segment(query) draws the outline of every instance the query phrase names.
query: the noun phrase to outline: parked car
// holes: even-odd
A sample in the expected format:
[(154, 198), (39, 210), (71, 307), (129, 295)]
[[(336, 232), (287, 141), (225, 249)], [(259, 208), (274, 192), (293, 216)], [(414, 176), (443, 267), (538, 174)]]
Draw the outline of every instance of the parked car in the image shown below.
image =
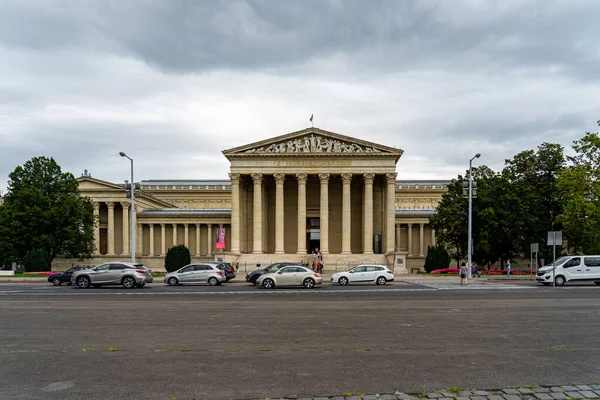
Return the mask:
[(67, 269), (68, 270), (52, 274), (48, 276), (48, 282), (52, 283), (56, 286), (60, 286), (64, 283), (70, 285), (71, 285), (71, 278), (73, 273), (77, 271), (85, 269), (89, 269), (91, 267), (85, 267), (78, 266)]
[(344, 286), (353, 283), (374, 282), (378, 285), (384, 285), (388, 282), (394, 280), (394, 275), (392, 271), (385, 266), (379, 265), (360, 265), (347, 271), (335, 273), (331, 276), (331, 282)]
[(600, 285), (600, 255), (590, 255), (588, 256), (566, 256), (558, 258), (555, 263), (551, 263), (539, 269), (536, 275), (536, 281), (547, 286), (553, 284), (553, 275), (556, 286), (561, 286), (568, 282), (575, 281), (593, 281), (596, 285)]
[(224, 273), (226, 278), (226, 281), (229, 281), (237, 276), (236, 275), (234, 268), (228, 263), (221, 263), (220, 262), (219, 267)]
[(259, 285), (266, 289), (271, 289), (278, 286), (303, 286), (309, 289), (321, 284), (323, 280), (321, 276), (310, 268), (299, 265), (289, 265), (283, 267), (277, 271), (264, 274), (257, 279), (257, 285)]
[(246, 275), (246, 281), (256, 285), (259, 277), (264, 274), (269, 273), (275, 272), (284, 266), (291, 265), (300, 265), (296, 263), (286, 262), (281, 262), (279, 263), (274, 263), (263, 269), (260, 269), (248, 272)]
[(87, 288), (91, 286), (98, 287), (105, 285), (122, 285), (126, 288), (142, 287), (147, 283), (151, 283), (153, 280), (152, 272), (142, 264), (134, 264), (122, 262), (113, 262), (111, 263), (106, 263), (90, 269), (83, 269), (73, 272), (71, 278), (71, 284), (75, 284), (81, 288)]
[(227, 281), (225, 272), (220, 269), (221, 264), (217, 263), (203, 263), (199, 264), (190, 264), (183, 267), (176, 271), (166, 274), (163, 281), (171, 286), (187, 284), (207, 283), (212, 286), (215, 286)]

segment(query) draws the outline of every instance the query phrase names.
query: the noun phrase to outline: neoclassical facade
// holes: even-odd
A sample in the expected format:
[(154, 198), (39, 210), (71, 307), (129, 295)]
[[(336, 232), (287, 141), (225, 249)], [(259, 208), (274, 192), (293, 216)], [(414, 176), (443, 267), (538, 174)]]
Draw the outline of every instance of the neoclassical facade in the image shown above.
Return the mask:
[[(277, 261), (309, 261), (312, 250), (320, 249), (327, 265), (341, 269), (363, 262), (393, 264), (397, 273), (416, 272), (423, 264), (427, 246), (435, 243), (435, 234), (428, 222), (449, 181), (415, 181), (397, 180), (396, 166), (404, 151), (315, 128), (311, 128), (222, 151), (230, 163), (229, 180), (160, 180), (142, 181), (135, 184), (136, 259), (153, 269), (164, 268), (164, 256), (169, 248), (179, 243), (189, 247), (193, 260), (221, 259), (237, 263), (247, 269)], [(93, 199), (99, 223), (95, 230), (96, 250), (91, 263), (131, 259), (129, 185), (111, 183), (94, 178), (87, 173), (79, 178), (81, 193)], [(225, 243), (217, 243), (217, 232), (225, 233)], [(66, 265), (73, 264), (72, 260), (58, 260)]]

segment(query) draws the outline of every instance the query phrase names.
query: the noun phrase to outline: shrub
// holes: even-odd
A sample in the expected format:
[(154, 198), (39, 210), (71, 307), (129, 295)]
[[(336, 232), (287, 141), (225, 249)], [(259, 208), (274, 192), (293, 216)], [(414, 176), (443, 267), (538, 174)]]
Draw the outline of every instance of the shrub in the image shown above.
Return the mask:
[(446, 248), (442, 245), (437, 245), (435, 246), (428, 246), (428, 249), (424, 267), (425, 271), (429, 273), (434, 270), (448, 268), (451, 258)]
[(169, 249), (166, 255), (165, 260), (165, 268), (168, 272), (172, 272), (177, 270), (182, 267), (191, 263), (191, 258), (189, 249), (184, 245), (178, 245)]
[(34, 249), (26, 252), (24, 256), (22, 261), (25, 271), (30, 272), (46, 271), (50, 271), (50, 264), (48, 260), (45, 252), (41, 249)]

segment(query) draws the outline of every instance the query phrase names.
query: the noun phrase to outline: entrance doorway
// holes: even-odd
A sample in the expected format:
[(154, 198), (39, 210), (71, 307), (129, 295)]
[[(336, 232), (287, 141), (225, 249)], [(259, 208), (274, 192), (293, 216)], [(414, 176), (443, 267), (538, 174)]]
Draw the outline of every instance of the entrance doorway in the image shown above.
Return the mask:
[(307, 239), (306, 241), (307, 245), (307, 250), (308, 254), (312, 254), (313, 250), (316, 250), (320, 248), (320, 218), (307, 218), (306, 224), (307, 232), (306, 231)]

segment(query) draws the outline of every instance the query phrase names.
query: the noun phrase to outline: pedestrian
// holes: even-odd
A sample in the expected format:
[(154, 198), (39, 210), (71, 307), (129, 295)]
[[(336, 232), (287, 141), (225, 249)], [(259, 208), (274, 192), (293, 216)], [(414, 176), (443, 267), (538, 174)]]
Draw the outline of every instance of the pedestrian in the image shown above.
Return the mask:
[(468, 283), (468, 268), (465, 263), (464, 261), (461, 265), (460, 270), (461, 285), (465, 285), (465, 287)]
[(507, 267), (507, 275), (510, 275), (511, 265), (510, 259), (509, 258), (506, 265)]
[(316, 272), (319, 273), (320, 273), (321, 266), (321, 262), (319, 261), (317, 261), (317, 262), (316, 266), (317, 264)]
[(321, 261), (321, 270), (320, 274), (323, 274), (325, 265), (323, 261)]
[(239, 273), (239, 262), (236, 262), (235, 266), (236, 272), (237, 273)]
[(318, 251), (318, 259), (321, 261), (323, 261), (323, 256), (321, 251)]
[(316, 263), (314, 260), (312, 263), (312, 270), (315, 271), (316, 271)]

